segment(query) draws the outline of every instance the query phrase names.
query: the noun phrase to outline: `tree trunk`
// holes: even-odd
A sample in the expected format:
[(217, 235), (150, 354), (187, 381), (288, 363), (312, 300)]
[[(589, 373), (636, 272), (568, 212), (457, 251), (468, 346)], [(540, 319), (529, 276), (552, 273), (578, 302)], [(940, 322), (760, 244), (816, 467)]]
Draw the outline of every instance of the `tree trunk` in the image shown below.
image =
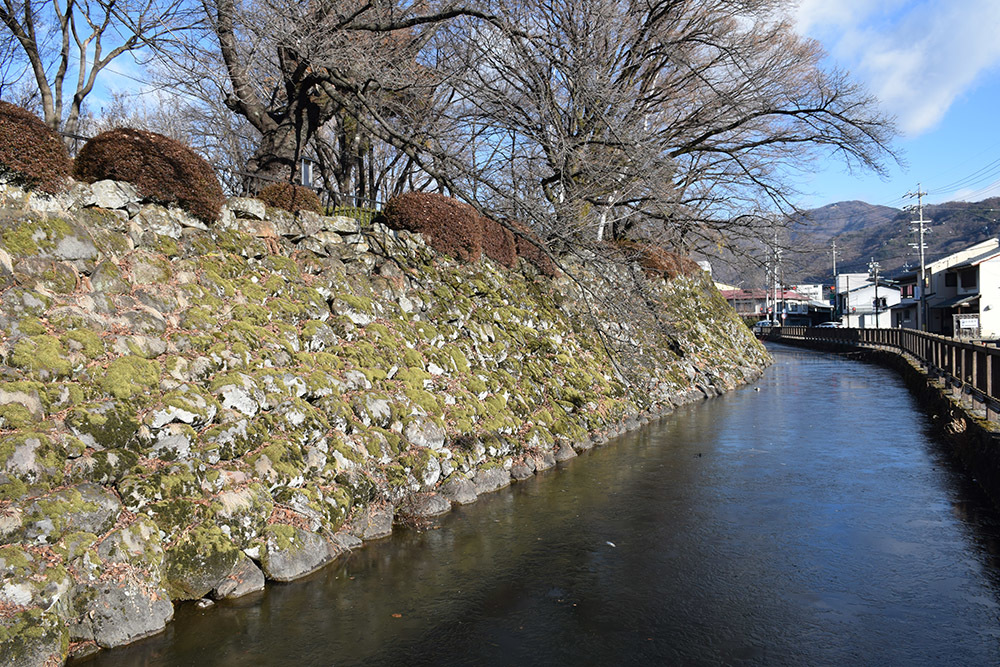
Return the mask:
[(269, 183), (277, 181), (293, 183), (298, 181), (298, 165), (301, 152), (300, 132), (291, 118), (275, 126), (273, 130), (263, 133), (257, 148), (247, 166), (246, 186), (249, 192), (255, 193)]

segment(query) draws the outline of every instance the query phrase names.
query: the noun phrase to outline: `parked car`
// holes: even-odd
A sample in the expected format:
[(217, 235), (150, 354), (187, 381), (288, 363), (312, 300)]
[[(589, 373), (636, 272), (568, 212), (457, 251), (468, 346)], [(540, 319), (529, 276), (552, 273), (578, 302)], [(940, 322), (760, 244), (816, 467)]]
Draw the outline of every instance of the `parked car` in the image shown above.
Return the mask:
[(781, 323), (777, 321), (767, 320), (762, 320), (755, 323), (752, 328), (755, 334), (760, 333), (764, 328), (777, 327), (781, 326)]
[(835, 321), (830, 321), (828, 322), (824, 322), (817, 325), (816, 324), (816, 328), (839, 328), (843, 325), (839, 322)]

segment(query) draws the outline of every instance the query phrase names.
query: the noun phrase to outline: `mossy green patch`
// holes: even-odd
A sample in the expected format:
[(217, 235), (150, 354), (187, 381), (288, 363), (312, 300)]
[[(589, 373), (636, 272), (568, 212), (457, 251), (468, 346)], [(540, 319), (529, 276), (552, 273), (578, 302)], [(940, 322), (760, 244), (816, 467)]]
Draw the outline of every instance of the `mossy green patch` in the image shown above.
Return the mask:
[(11, 362), (13, 366), (22, 368), (34, 374), (42, 379), (51, 379), (70, 376), (74, 366), (67, 357), (67, 352), (57, 337), (45, 334), (21, 339), (15, 342), (11, 356)]
[(259, 326), (265, 326), (270, 320), (269, 311), (262, 306), (247, 304), (242, 304), (233, 307), (232, 314), (232, 319), (241, 324), (249, 324)]
[(99, 386), (107, 393), (117, 398), (127, 399), (140, 394), (150, 392), (158, 386), (161, 373), (161, 367), (157, 362), (132, 355), (128, 355), (114, 360), (110, 363), (105, 373), (98, 381)]
[(0, 404), (0, 428), (11, 429), (22, 429), (32, 423), (41, 419), (41, 415), (35, 415), (24, 406), (18, 403)]
[(87, 359), (94, 359), (104, 354), (105, 350), (104, 342), (100, 336), (92, 330), (86, 329), (77, 329), (67, 332), (62, 336), (67, 348), (71, 351), (78, 351), (84, 355)]
[(55, 217), (38, 218), (28, 217), (4, 225), (0, 230), (0, 243), (13, 257), (23, 257), (36, 255), (53, 250), (61, 239), (72, 233), (72, 226), (61, 218)]
[(436, 395), (419, 388), (407, 386), (404, 389), (404, 393), (409, 400), (415, 405), (419, 406), (426, 414), (440, 416), (443, 412), (443, 403)]
[(17, 322), (17, 327), (22, 334), (29, 336), (37, 336), (47, 333), (47, 330), (44, 324), (36, 317), (29, 316), (21, 319)]

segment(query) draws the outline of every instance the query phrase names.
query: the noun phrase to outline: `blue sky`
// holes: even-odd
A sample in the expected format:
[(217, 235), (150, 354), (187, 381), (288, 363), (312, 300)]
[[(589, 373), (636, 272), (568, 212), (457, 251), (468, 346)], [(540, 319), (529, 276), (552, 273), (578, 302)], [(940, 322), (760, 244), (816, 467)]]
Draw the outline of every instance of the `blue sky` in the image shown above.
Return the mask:
[(901, 134), (896, 145), (906, 165), (890, 165), (887, 179), (868, 173), (849, 174), (841, 163), (830, 161), (801, 186), (804, 193), (801, 204), (808, 208), (853, 199), (897, 207), (911, 202), (902, 196), (918, 186), (930, 193), (925, 202), (932, 203), (953, 200), (977, 201), (1000, 193), (1000, 0), (801, 0), (796, 16), (798, 32), (822, 42), (832, 62), (848, 71), (882, 101), (883, 110), (896, 117)]

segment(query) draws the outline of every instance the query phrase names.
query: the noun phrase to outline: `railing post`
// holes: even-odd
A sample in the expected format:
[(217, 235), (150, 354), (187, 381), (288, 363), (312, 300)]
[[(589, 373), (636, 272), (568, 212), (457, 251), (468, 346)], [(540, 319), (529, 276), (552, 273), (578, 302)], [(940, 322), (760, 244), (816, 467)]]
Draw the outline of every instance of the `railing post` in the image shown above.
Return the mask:
[[(972, 391), (978, 390), (978, 352), (974, 346), (971, 350), (972, 362), (971, 374), (972, 382)], [(975, 398), (974, 394), (970, 392), (970, 400), (972, 405), (974, 406)]]
[(986, 418), (989, 422), (991, 418), (991, 412), (990, 405), (993, 398), (992, 382), (993, 378), (993, 355), (991, 351), (987, 349), (985, 353), (986, 369), (986, 399), (985, 403), (986, 413)]

